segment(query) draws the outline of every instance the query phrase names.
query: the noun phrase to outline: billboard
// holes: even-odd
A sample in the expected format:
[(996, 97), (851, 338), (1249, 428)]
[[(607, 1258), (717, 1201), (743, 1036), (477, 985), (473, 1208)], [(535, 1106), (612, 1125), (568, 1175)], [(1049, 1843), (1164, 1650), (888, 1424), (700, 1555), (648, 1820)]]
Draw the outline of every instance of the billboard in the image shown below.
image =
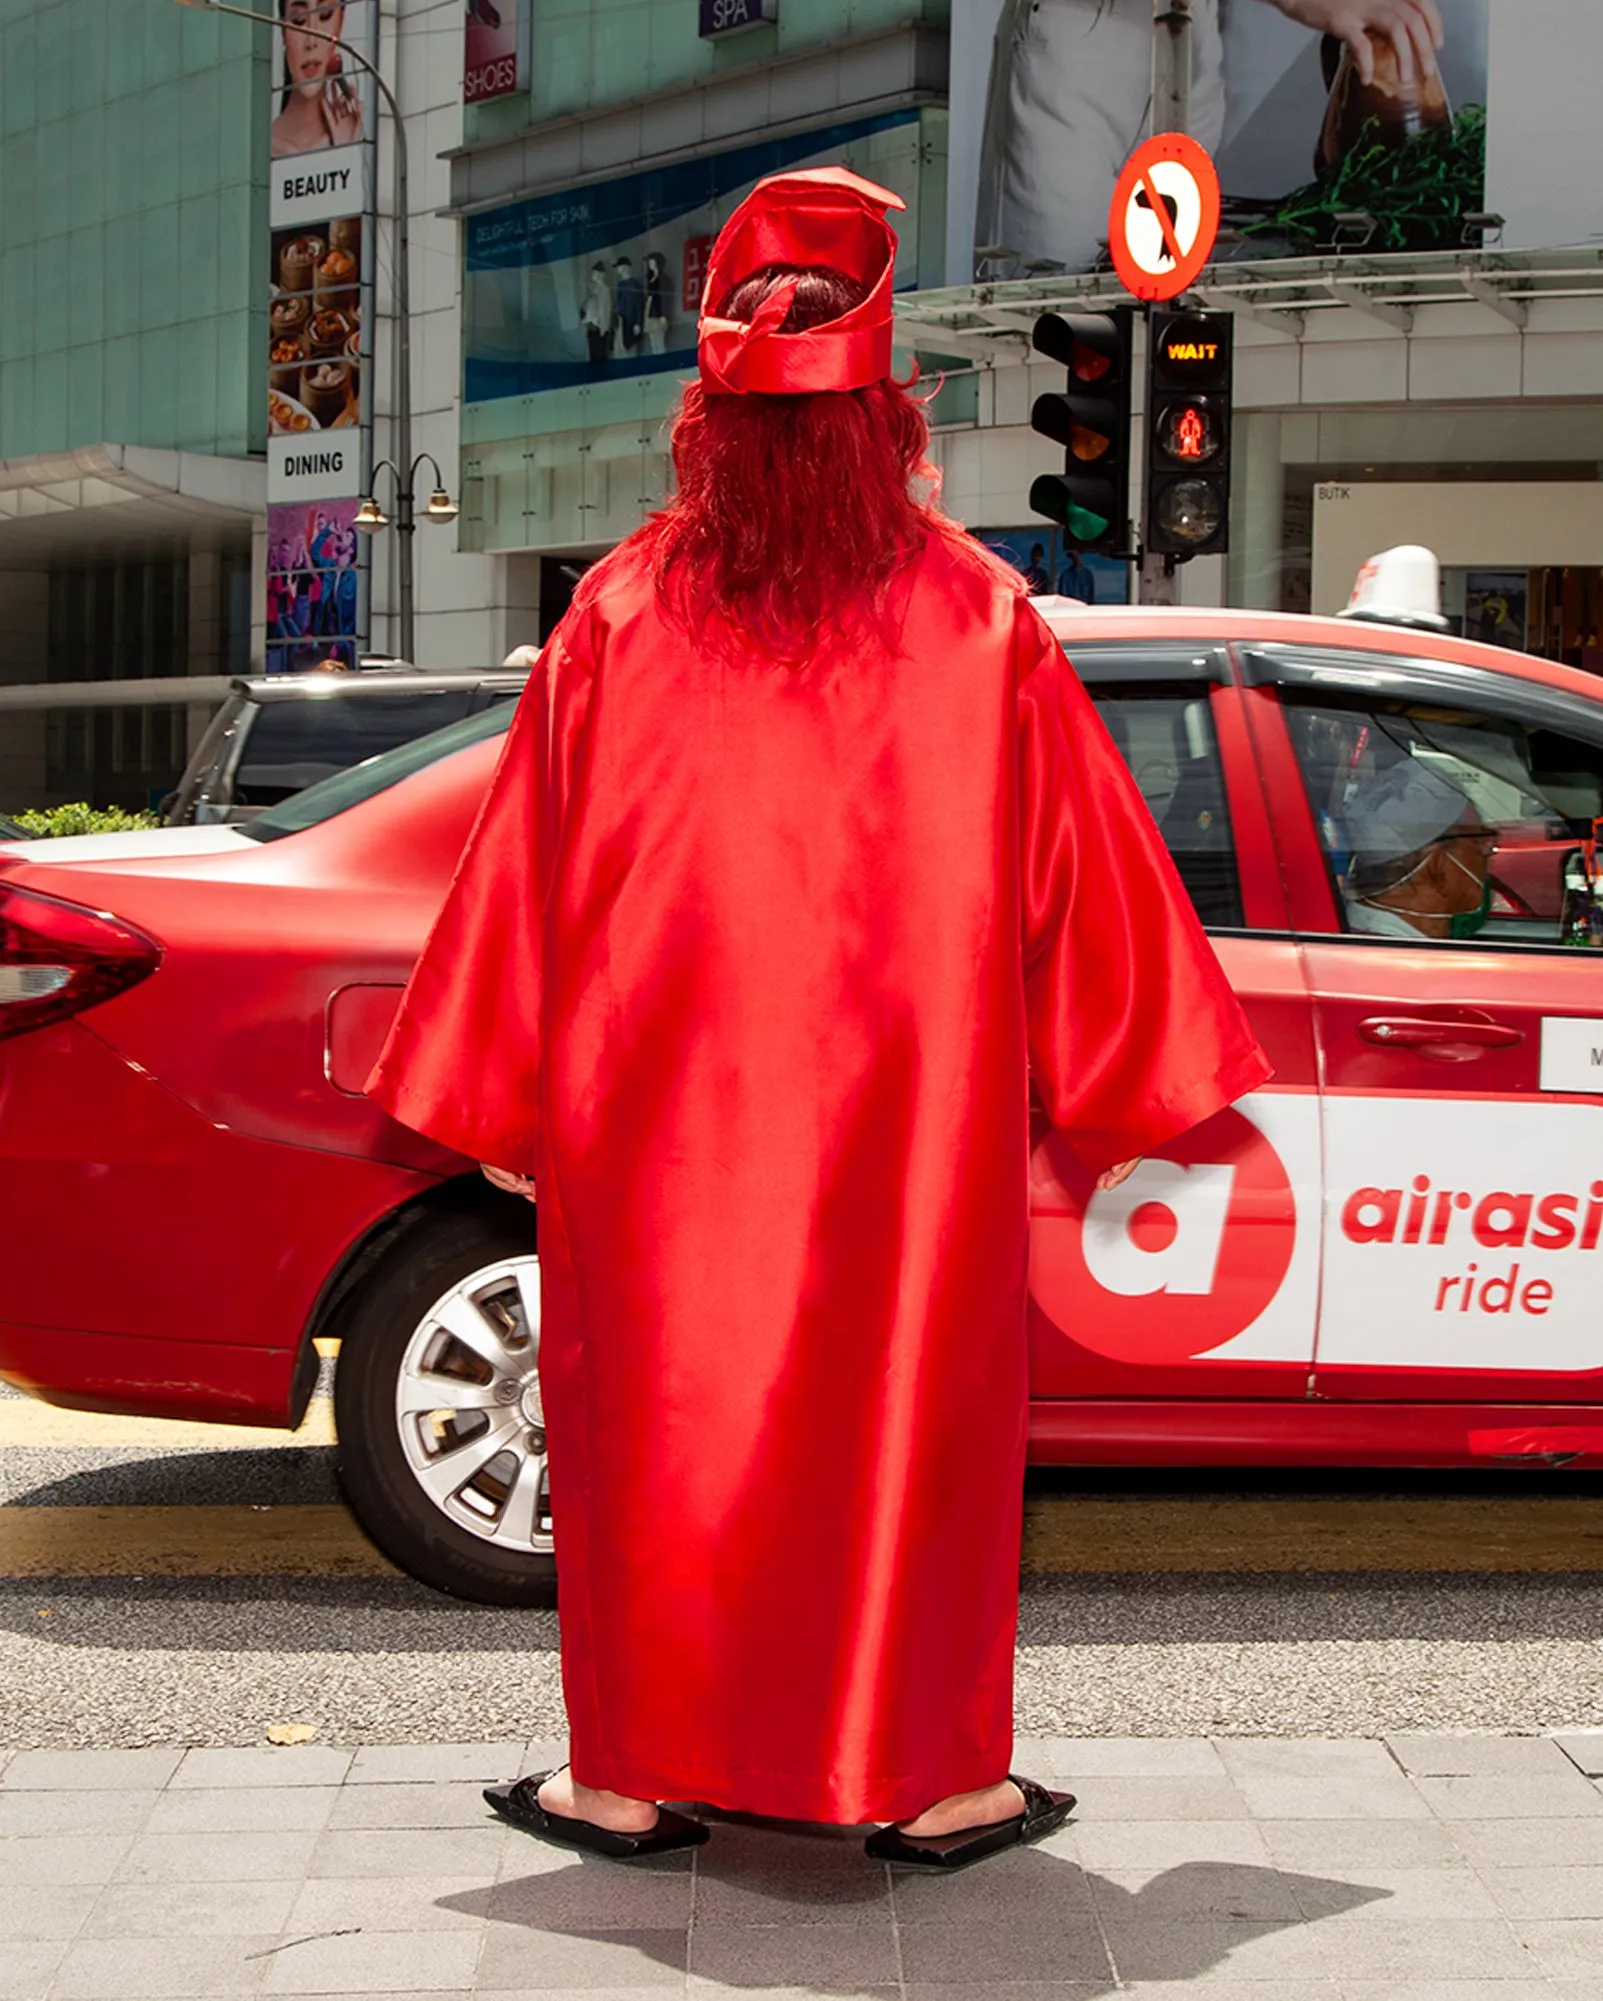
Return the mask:
[(350, 430), (362, 424), (366, 346), (364, 301), (368, 294), (364, 255), (364, 218), (346, 215), (270, 232), (271, 274), (269, 317), (269, 436), (306, 439), (309, 433)]
[[(1230, 0), (1195, 0), (1190, 131), (1216, 157), (1223, 191), (1223, 256), (1259, 258), (1363, 248), (1374, 252), (1478, 247), (1482, 233), (1464, 218), (1485, 211), (1490, 0), (1358, 0)], [(1108, 203), (1119, 169), (1149, 128), (1154, 24), (1151, 0), (954, 0), (948, 276), (950, 282), (1105, 269)]]
[(278, 0), (271, 64), (273, 99), (269, 148), (274, 167), (271, 193), (275, 220), (296, 220), (283, 212), (287, 203), (305, 195), (327, 207), (331, 196), (345, 196), (347, 206), (362, 207), (365, 142), (372, 139), (375, 108), (372, 80), (334, 42), (342, 40), (371, 58), (376, 50), (377, 0)]
[(693, 368), (696, 328), (706, 256), (721, 224), (759, 178), (786, 169), (843, 162), (903, 196), (910, 208), (899, 224), (898, 283), (911, 286), (917, 274), (918, 111), (907, 109), (485, 210), (466, 218), (464, 300), (465, 399), (472, 404), (629, 375)]
[(271, 91), (267, 358), (269, 558), (265, 620), (269, 672), (332, 657), (352, 666), (365, 632), (365, 543), (349, 526), (369, 477), (371, 409), (371, 300), (375, 236), (373, 198), (376, 106), (370, 79), (331, 36), (371, 59), (377, 48), (378, 0), (279, 0), (269, 73)]
[(464, 0), (463, 83), (464, 102), (471, 105), (516, 92), (520, 88), (518, 0)]
[(308, 671), (333, 659), (346, 668), (355, 668), (362, 626), (364, 580), (361, 563), (363, 539), (354, 527), (357, 500), (272, 505), (268, 510), (267, 553), (267, 668), (268, 672)]

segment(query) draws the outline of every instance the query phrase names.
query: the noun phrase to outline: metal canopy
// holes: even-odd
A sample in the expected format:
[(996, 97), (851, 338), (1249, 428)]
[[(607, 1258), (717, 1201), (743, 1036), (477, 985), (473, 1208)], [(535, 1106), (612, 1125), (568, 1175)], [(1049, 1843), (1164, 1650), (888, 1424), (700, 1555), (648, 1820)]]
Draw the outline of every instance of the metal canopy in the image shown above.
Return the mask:
[(165, 548), (176, 550), (249, 533), (252, 522), (266, 510), (264, 461), (106, 443), (0, 462), (0, 570), (37, 569), (123, 553), (131, 557)]
[[(1209, 307), (1231, 310), (1254, 326), (1296, 342), (1304, 339), (1314, 315), (1353, 311), (1404, 334), (1420, 330), (1420, 316), (1435, 306), (1480, 304), (1516, 328), (1525, 327), (1532, 303), (1550, 299), (1603, 298), (1603, 245), (1525, 252), (1482, 250), (1217, 261), (1205, 270), (1190, 295)], [(1104, 311), (1133, 301), (1111, 272), (1072, 276), (1037, 273), (1021, 278), (897, 294), (895, 305), (897, 345), (987, 368), (1018, 365), (1031, 357), (1030, 330), (1040, 312)]]

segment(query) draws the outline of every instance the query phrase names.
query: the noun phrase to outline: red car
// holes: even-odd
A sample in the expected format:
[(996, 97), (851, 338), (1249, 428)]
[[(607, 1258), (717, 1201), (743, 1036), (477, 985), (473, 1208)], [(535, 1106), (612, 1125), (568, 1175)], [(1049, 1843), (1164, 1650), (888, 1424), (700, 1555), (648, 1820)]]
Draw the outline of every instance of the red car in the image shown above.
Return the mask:
[[(1578, 672), (1499, 649), (1379, 624), (1247, 612), (1074, 607), (1046, 608), (1131, 766), (1278, 1073), (1270, 1087), (1162, 1152), (1112, 1194), (1094, 1194), (1052, 1135), (1040, 1131), (1032, 1163), (1033, 1454), (1050, 1463), (1456, 1465), (1603, 1455), (1603, 935), (1588, 884), (1587, 843), (1603, 807), (1603, 685)], [(317, 1336), (341, 1338), (335, 1393), (342, 1475), (353, 1507), (378, 1544), (421, 1579), (482, 1601), (538, 1602), (554, 1577), (536, 1352), (539, 1312), (534, 1211), (378, 1111), (359, 1091), (491, 772), (506, 705), (331, 778), (238, 828), (201, 828), (0, 848), (0, 1376), (39, 1397), (83, 1407), (294, 1426), (315, 1384)], [(1488, 825), (1508, 828), (1524, 892), (1499, 896), (1480, 935), (1461, 941), (1355, 933), (1345, 913), (1344, 815), (1372, 777), (1403, 757), (1453, 778)]]

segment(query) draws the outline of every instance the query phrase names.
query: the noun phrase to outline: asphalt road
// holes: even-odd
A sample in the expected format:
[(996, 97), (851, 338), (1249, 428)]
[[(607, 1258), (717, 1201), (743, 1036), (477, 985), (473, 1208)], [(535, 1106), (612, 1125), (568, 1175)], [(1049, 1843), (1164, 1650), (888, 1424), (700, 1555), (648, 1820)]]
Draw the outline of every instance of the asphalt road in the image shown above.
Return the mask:
[[(1603, 1477), (1558, 1472), (1456, 1476), (1132, 1474), (1033, 1474), (1024, 1551), (1018, 1691), (1020, 1733), (1045, 1736), (1369, 1736), (1414, 1732), (1534, 1733), (1603, 1725)], [(259, 1743), (270, 1724), (300, 1721), (338, 1744), (497, 1740), (561, 1731), (556, 1615), (458, 1604), (398, 1576), (362, 1538), (339, 1503), (326, 1401), (294, 1438), (197, 1425), (176, 1427), (63, 1413), (0, 1394), (0, 1740), (14, 1747)]]

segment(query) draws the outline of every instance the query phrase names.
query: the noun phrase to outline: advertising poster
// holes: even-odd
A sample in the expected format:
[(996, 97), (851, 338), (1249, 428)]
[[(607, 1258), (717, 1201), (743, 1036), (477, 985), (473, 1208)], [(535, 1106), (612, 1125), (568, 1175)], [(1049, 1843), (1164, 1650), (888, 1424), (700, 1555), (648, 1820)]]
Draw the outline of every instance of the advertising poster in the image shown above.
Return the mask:
[(374, 215), (375, 94), (364, 71), (330, 36), (371, 58), (377, 47), (378, 0), (278, 0), (271, 73), (267, 379), (269, 540), (268, 600), (264, 610), (269, 672), (334, 658), (352, 667), (365, 633), (365, 543), (349, 525), (366, 485), (371, 454), (370, 321)]
[(371, 79), (326, 37), (335, 37), (371, 56), (376, 48), (377, 0), (278, 0), (278, 28), (273, 37), (270, 199), (274, 224), (298, 221), (309, 213), (360, 212), (369, 204), (370, 155), (376, 109)]
[[(783, 169), (843, 162), (903, 196), (911, 213), (898, 219), (910, 285), (916, 276), (917, 110), (909, 109), (584, 187), (499, 206), (467, 217), (465, 228), (465, 398), (473, 404), (618, 376), (692, 368), (704, 262), (720, 225), (759, 178)], [(905, 150), (866, 143), (906, 126)]]
[(520, 88), (518, 53), (518, 0), (465, 0), (463, 88), (464, 103), (473, 104), (512, 93)]
[(980, 537), (986, 547), (1001, 556), (1025, 578), (1032, 596), (1061, 595), (1089, 604), (1126, 603), (1128, 596), (1128, 565), (1109, 557), (1065, 548), (1060, 530), (1040, 525), (1009, 530), (984, 530)]
[(326, 37), (346, 41), (370, 57), (376, 24), (374, 0), (279, 0), (274, 56), (276, 100), (270, 134), (270, 152), (274, 160), (356, 146), (370, 135), (370, 80)]
[(333, 658), (346, 668), (355, 668), (362, 623), (361, 537), (354, 526), (356, 500), (270, 506), (268, 513), (268, 579), (267, 663), (269, 672), (310, 672)]
[(1488, 643), (1522, 650), (1527, 644), (1528, 571), (1471, 571), (1464, 578), (1463, 637)]
[[(1429, 1), (1195, 0), (1190, 131), (1217, 160), (1224, 195), (1222, 255), (1244, 258), (1323, 254), (1339, 247), (1373, 252), (1452, 249), (1482, 240), (1463, 218), (1485, 210), (1489, 0), (1437, 0), (1445, 39), (1432, 46)], [(948, 280), (1089, 272), (1107, 264), (1105, 240), (1111, 189), (1123, 162), (1148, 131), (1154, 14), (1149, 0), (954, 0)], [(1386, 26), (1404, 40), (1406, 66)]]
[(269, 433), (272, 437), (303, 437), (310, 433), (352, 429), (362, 422), (364, 339), (363, 218), (355, 216), (271, 232), (272, 283), (270, 308)]

